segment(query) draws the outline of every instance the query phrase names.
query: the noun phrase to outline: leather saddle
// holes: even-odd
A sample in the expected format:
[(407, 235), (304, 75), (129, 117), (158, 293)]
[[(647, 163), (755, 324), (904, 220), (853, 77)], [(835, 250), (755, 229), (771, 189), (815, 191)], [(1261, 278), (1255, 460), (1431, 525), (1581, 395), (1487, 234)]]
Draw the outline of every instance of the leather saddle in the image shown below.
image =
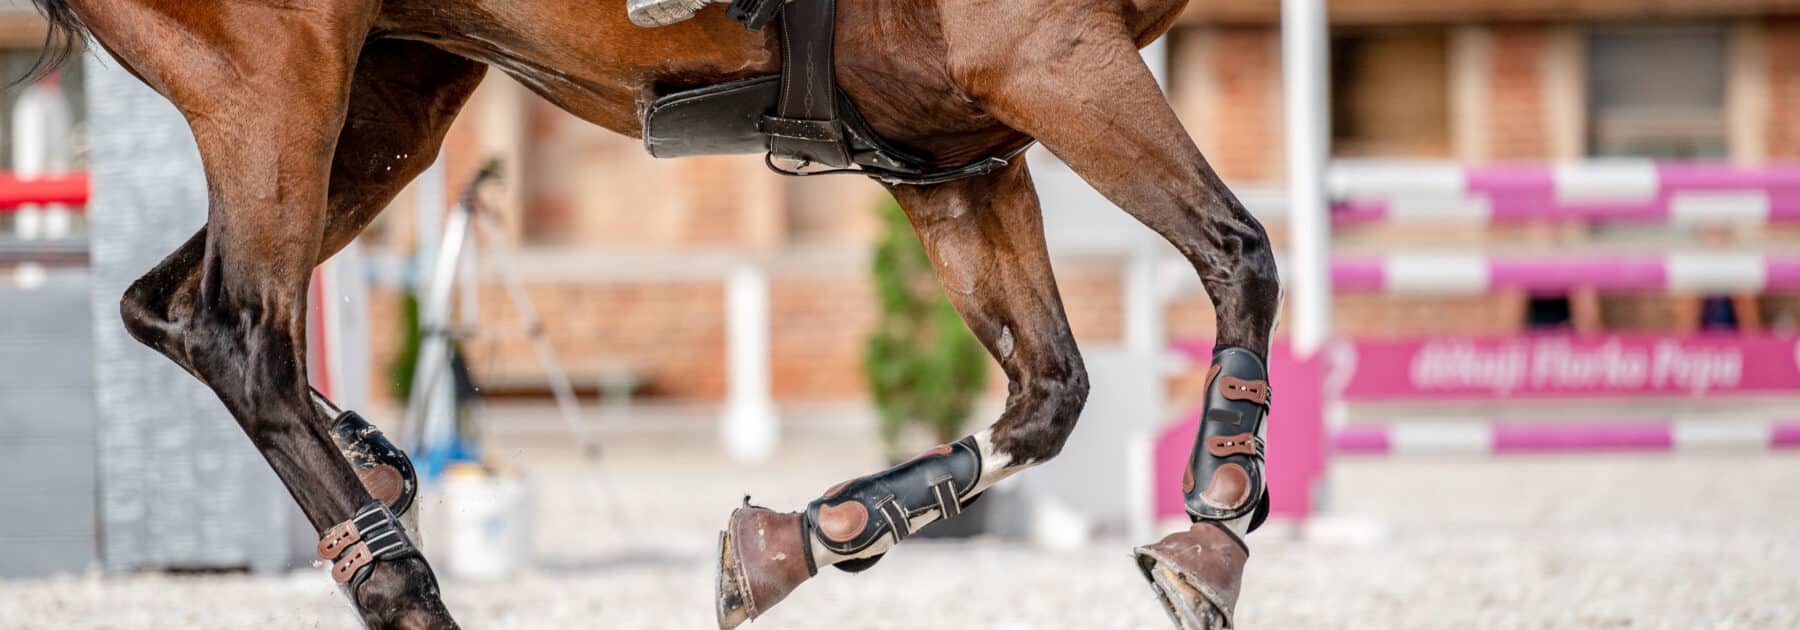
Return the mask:
[(833, 56), (835, 29), (835, 0), (733, 0), (729, 15), (754, 31), (774, 20), (782, 31), (782, 73), (658, 95), (643, 112), (643, 138), (647, 151), (657, 159), (704, 155), (765, 153), (765, 164), (783, 175), (862, 174), (890, 183), (919, 185), (939, 183), (992, 172), (1005, 166), (1031, 145), (950, 168), (935, 167), (928, 157), (914, 154), (883, 140), (863, 118), (851, 100), (837, 86)]

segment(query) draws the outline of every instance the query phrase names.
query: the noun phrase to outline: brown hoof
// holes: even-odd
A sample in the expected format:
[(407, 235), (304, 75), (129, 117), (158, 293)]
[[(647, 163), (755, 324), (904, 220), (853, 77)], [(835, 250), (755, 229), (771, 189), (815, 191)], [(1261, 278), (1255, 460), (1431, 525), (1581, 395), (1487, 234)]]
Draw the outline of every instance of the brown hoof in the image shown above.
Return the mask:
[(721, 630), (730, 630), (765, 613), (814, 573), (808, 562), (801, 514), (795, 513), (778, 513), (762, 508), (747, 505), (732, 512), (726, 531), (721, 532), (716, 597), (717, 620)]
[(1247, 549), (1237, 536), (1222, 527), (1208, 523), (1198, 523), (1186, 531), (1174, 533), (1155, 544), (1136, 548), (1135, 555), (1138, 566), (1177, 627), (1183, 630), (1226, 630), (1233, 627), (1232, 616), (1238, 596)]

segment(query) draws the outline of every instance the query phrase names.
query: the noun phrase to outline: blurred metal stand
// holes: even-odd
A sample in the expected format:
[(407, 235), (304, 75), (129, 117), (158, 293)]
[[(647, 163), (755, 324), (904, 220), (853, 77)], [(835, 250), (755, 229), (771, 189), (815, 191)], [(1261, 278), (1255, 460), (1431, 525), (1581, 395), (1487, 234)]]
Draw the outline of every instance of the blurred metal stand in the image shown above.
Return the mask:
[[(530, 299), (490, 213), (486, 211), (479, 197), (483, 187), (499, 180), (499, 163), (489, 162), (466, 187), (459, 202), (446, 217), (444, 231), (427, 278), (425, 297), (420, 306), (421, 343), (404, 424), (404, 443), (408, 452), (434, 463), (452, 447), (456, 432), (454, 403), (433, 394), (446, 383), (442, 376), (451, 371), (451, 341), (476, 336), (473, 298), (478, 280), (471, 250), (483, 243), (520, 319), (547, 378), (559, 411), (585, 457), (596, 457), (600, 451), (582, 417), (580, 407), (568, 377), (548, 339), (537, 311)], [(459, 283), (465, 299), (462, 328), (455, 327), (452, 305)]]

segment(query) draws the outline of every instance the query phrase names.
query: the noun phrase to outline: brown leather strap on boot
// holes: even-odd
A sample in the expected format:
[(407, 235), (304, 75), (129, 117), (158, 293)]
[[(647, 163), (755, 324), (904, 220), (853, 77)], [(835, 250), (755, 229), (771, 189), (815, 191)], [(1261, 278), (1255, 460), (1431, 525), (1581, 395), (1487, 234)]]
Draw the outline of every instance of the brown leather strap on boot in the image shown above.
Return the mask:
[(317, 547), (318, 557), (331, 564), (331, 574), (354, 606), (360, 607), (356, 598), (357, 591), (372, 573), (374, 562), (410, 558), (423, 558), (397, 517), (383, 502), (376, 500), (359, 509), (351, 518), (330, 528), (323, 533)]

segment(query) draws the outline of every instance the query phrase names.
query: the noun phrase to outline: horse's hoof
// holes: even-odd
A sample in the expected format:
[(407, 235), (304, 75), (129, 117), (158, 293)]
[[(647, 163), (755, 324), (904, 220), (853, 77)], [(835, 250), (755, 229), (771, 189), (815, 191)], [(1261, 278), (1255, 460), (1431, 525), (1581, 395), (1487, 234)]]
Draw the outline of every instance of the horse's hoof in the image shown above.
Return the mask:
[(1152, 588), (1173, 624), (1182, 630), (1226, 630), (1230, 627), (1226, 615), (1187, 583), (1180, 575), (1167, 567), (1157, 566), (1149, 569), (1146, 575)]
[(1172, 534), (1156, 544), (1137, 548), (1134, 552), (1138, 566), (1176, 627), (1186, 630), (1227, 630), (1232, 627), (1232, 614), (1238, 595), (1244, 563), (1247, 559), (1247, 549), (1236, 535), (1219, 526), (1200, 522), (1186, 531)]
[(730, 539), (728, 533), (721, 530), (718, 547), (719, 559), (716, 583), (716, 616), (720, 630), (732, 630), (749, 619), (743, 591), (739, 586), (741, 578), (737, 565), (733, 558)]
[(806, 557), (807, 552), (801, 515), (797, 513), (778, 513), (759, 507), (746, 506), (733, 511), (727, 527), (720, 537), (716, 600), (716, 614), (720, 630), (730, 630), (765, 613), (814, 573)]

